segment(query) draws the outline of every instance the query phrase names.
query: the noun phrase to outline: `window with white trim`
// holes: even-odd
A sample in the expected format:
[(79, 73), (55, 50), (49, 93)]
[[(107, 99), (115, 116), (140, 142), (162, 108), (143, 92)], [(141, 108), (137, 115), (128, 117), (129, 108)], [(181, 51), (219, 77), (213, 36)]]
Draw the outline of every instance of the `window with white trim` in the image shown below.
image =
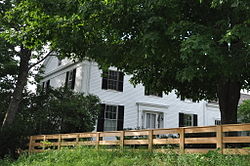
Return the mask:
[(215, 120), (215, 125), (221, 125), (221, 120)]
[(101, 104), (101, 108), (102, 108), (99, 114), (98, 118), (97, 127), (97, 131), (112, 131), (123, 130), (124, 114), (124, 106), (122, 105), (113, 105)]
[(191, 114), (179, 113), (179, 127), (190, 126), (197, 126), (198, 124), (197, 125), (198, 121), (198, 116), (195, 114)]
[(146, 86), (145, 87), (145, 95), (148, 96), (153, 96), (162, 97), (163, 96), (163, 92), (162, 91), (160, 92), (153, 91), (152, 89)]
[(144, 122), (144, 126), (147, 130), (148, 129), (163, 128), (163, 113), (155, 112), (144, 112), (144, 118), (145, 118)]
[(42, 82), (42, 91), (43, 91), (47, 92), (50, 87), (50, 80), (46, 80), (48, 81)]
[(103, 72), (102, 77), (103, 77), (102, 80), (102, 89), (107, 89), (116, 90), (121, 92), (123, 91), (123, 87), (124, 73), (122, 72), (111, 70), (107, 71), (109, 72)]
[(117, 106), (111, 105), (106, 105), (104, 116), (104, 131), (116, 131), (117, 129), (117, 117), (118, 119), (117, 114), (118, 116), (117, 111)]
[(70, 89), (74, 89), (75, 87), (75, 83), (76, 73), (76, 69), (72, 69), (74, 70), (67, 71), (66, 74), (65, 87)]

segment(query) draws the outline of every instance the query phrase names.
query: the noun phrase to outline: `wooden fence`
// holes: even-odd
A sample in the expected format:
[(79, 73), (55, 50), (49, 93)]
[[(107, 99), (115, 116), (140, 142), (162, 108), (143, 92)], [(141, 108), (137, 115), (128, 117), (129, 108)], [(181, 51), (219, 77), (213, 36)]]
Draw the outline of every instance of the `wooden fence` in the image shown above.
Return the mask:
[(30, 137), (29, 148), (29, 153), (37, 152), (41, 152), (48, 149), (60, 149), (63, 147), (69, 147), (82, 145), (89, 146), (94, 146), (98, 149), (100, 146), (107, 145), (104, 147), (118, 147), (122, 149), (128, 146), (135, 148), (142, 146), (151, 151), (169, 151), (169, 149), (183, 153), (205, 153), (211, 150), (219, 149), (220, 152), (225, 154), (232, 153), (250, 154), (250, 124), (234, 124), (232, 125), (224, 125), (200, 127), (187, 127), (179, 128), (144, 130), (131, 130), (119, 131), (101, 132), (79, 133), (48, 135), (39, 135)]

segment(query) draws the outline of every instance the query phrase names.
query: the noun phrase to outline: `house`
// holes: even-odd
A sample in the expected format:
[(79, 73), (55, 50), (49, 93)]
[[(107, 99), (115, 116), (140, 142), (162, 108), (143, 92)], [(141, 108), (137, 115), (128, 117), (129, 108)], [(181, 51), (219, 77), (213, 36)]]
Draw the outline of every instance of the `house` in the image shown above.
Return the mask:
[(107, 131), (120, 130), (128, 128), (173, 128), (185, 126), (203, 126), (220, 124), (220, 114), (218, 104), (210, 103), (205, 101), (195, 102), (188, 100), (182, 101), (178, 99), (174, 92), (167, 95), (162, 93), (155, 93), (141, 85), (133, 86), (129, 81), (131, 77), (130, 75), (126, 75), (112, 67), (108, 72), (102, 72), (95, 62), (86, 61), (75, 63), (67, 59), (61, 60), (57, 59), (57, 57), (51, 56), (45, 60), (44, 65), (45, 66), (44, 77), (42, 84), (44, 88), (49, 86), (56, 87), (65, 86), (79, 92), (96, 95), (101, 99), (102, 105), (102, 112), (98, 120), (96, 127), (96, 131)]

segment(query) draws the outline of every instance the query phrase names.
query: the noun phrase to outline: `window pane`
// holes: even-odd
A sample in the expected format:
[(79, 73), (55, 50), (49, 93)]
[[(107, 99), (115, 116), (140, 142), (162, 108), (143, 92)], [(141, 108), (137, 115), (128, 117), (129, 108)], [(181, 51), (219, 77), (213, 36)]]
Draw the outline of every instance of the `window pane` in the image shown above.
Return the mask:
[(191, 114), (184, 114), (184, 126), (193, 126), (193, 121), (192, 123), (193, 119), (193, 115)]
[(146, 128), (156, 128), (156, 114), (148, 113), (146, 113)]
[(107, 80), (107, 88), (109, 89), (118, 90), (119, 78), (119, 73), (118, 71), (114, 71), (110, 70), (108, 73)]
[(104, 131), (113, 131), (117, 130), (117, 106), (110, 105), (106, 105), (104, 117)]

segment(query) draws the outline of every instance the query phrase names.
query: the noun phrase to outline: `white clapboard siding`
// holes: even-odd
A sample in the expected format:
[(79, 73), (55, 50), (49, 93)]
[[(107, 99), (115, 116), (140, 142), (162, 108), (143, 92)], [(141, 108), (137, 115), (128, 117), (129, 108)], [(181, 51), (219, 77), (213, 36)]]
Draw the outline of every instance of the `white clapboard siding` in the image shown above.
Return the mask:
[(215, 120), (220, 120), (220, 114), (218, 106), (214, 105), (209, 105), (206, 101), (202, 101), (198, 103), (195, 103), (189, 100), (181, 101), (173, 92), (167, 95), (163, 95), (163, 97), (149, 96), (144, 96), (144, 88), (142, 85), (138, 85), (135, 87), (128, 82), (131, 76), (125, 75), (124, 77), (123, 92), (119, 92), (114, 90), (105, 90), (101, 89), (102, 82), (101, 71), (96, 63), (86, 61), (79, 63), (73, 63), (67, 60), (63, 61), (62, 65), (58, 66), (58, 61), (56, 57), (51, 57), (44, 62), (45, 68), (45, 78), (41, 81), (51, 80), (51, 86), (56, 87), (63, 86), (65, 81), (66, 76), (66, 72), (75, 68), (76, 68), (76, 79), (75, 90), (84, 93), (97, 95), (101, 100), (102, 103), (114, 105), (122, 105), (125, 107), (124, 114), (124, 128), (131, 128), (142, 127), (143, 121), (143, 111), (151, 111), (160, 112), (164, 113), (164, 128), (173, 128), (178, 127), (179, 123), (179, 112), (190, 114), (198, 114), (198, 126), (210, 125), (214, 125)]

